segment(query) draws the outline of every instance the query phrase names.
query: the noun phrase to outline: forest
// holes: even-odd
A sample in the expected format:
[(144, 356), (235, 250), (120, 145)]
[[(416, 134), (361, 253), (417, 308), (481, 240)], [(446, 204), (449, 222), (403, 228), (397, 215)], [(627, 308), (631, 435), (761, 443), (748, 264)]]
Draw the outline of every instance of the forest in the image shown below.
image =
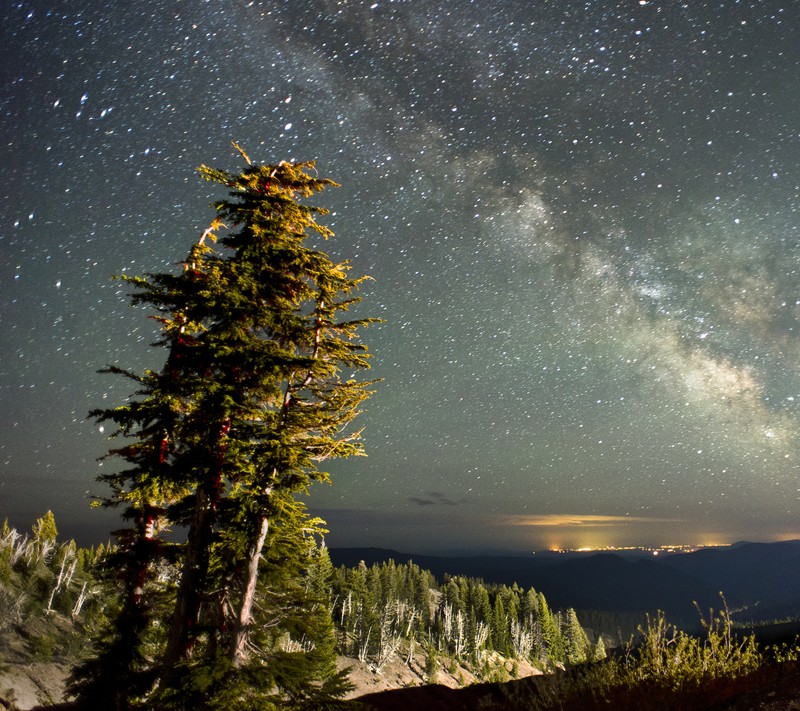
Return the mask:
[[(331, 624), (299, 626), (295, 635), (283, 631), (271, 639), (272, 650), (284, 665), (306, 666), (302, 659), (313, 652), (332, 669), (343, 669), (335, 694), (312, 697), (305, 690), (293, 699), (290, 693), (283, 698), (289, 708), (351, 708), (344, 699), (357, 695), (346, 674), (356, 664), (379, 678), (390, 661), (425, 671), (416, 685), (435, 684), (448, 669), (459, 687), (478, 682), (506, 683), (522, 677), (551, 680), (552, 687), (537, 685), (533, 708), (559, 708), (571, 698), (615, 697), (642, 684), (668, 695), (697, 693), (711, 682), (748, 678), (766, 667), (795, 663), (800, 653), (798, 644), (757, 645), (754, 636), (735, 633), (727, 609), (706, 621), (706, 637), (687, 635), (656, 615), (609, 658), (603, 641), (613, 635), (583, 629), (574, 610), (552, 611), (543, 595), (530, 588), (486, 584), (476, 579), (453, 575), (440, 580), (412, 562), (333, 567), (324, 545), (318, 543), (301, 578), (302, 589), (320, 604), (313, 617)], [(103, 640), (118, 609), (119, 579), (108, 575), (107, 561), (115, 555), (113, 544), (87, 548), (59, 539), (55, 517), (48, 511), (25, 534), (4, 523), (0, 531), (0, 659), (0, 679), (10, 666), (52, 665), (72, 672), (67, 688), (74, 688), (78, 671), (98, 652), (86, 639)], [(180, 574), (177, 566), (163, 566), (156, 582), (164, 595), (173, 594)], [(0, 684), (0, 703), (14, 709), (14, 691)], [(152, 651), (162, 643), (154, 636), (147, 644)], [(54, 705), (63, 700), (57, 696), (49, 699)]]
[[(334, 568), (323, 545), (317, 546), (302, 586), (324, 606), (315, 616), (333, 621), (329, 629), (281, 635), (274, 644), (290, 656), (325, 648), (329, 664), (338, 656), (363, 662), (376, 675), (392, 657), (410, 664), (415, 658), (423, 664), (428, 682), (435, 683), (439, 670), (460, 662), (479, 680), (504, 681), (519, 675), (518, 662), (528, 662), (542, 672), (606, 658), (601, 636), (592, 644), (573, 610), (551, 611), (544, 596), (532, 589), (491, 585), (466, 577), (451, 577), (441, 582), (414, 564), (388, 563)], [(85, 639), (101, 638), (115, 611), (117, 580), (109, 579), (103, 563), (115, 554), (112, 546), (81, 548), (73, 541), (60, 541), (54, 516), (49, 511), (35, 522), (30, 533), (21, 533), (4, 522), (0, 535), (0, 612), (2, 643), (6, 652), (12, 638), (23, 638), (29, 660), (79, 664), (93, 653)], [(177, 568), (165, 566), (159, 573), (158, 584), (166, 596), (179, 578)]]

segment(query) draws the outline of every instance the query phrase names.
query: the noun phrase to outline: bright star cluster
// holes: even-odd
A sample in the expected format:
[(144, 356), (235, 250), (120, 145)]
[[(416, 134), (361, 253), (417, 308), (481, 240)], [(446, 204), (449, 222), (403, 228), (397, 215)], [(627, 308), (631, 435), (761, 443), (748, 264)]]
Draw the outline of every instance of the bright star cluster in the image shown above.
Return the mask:
[(87, 509), (108, 442), (86, 413), (128, 398), (129, 384), (94, 372), (110, 363), (135, 370), (158, 366), (163, 355), (149, 348), (155, 327), (145, 311), (128, 307), (124, 288), (110, 276), (173, 269), (211, 218), (212, 189), (192, 175), (200, 162), (235, 170), (241, 162), (231, 139), (261, 162), (316, 159), (319, 172), (343, 185), (318, 197), (337, 236), (321, 247), (373, 277), (359, 311), (386, 321), (365, 333), (381, 383), (362, 417), (369, 457), (333, 465), (334, 486), (314, 488), (308, 504), (329, 521), (330, 545), (384, 545), (406, 550), (687, 543), (800, 537), (800, 246), (798, 242), (800, 116), (800, 5), (772, 0), (583, 2), (576, 0), (352, 0), (216, 2), (151, 0), (93, 5), (23, 0), (4, 4), (0, 114), (4, 152), (0, 209), (0, 513), (22, 528), (50, 507), (66, 532), (96, 540), (106, 536), (116, 519)]

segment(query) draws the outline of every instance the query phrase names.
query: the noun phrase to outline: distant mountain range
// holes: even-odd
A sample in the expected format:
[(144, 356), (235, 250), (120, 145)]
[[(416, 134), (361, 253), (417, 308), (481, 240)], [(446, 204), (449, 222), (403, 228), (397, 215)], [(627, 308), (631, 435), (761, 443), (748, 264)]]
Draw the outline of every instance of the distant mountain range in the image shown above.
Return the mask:
[(759, 622), (800, 616), (800, 540), (771, 543), (741, 543), (731, 546), (660, 556), (627, 553), (561, 554), (447, 556), (416, 555), (378, 548), (336, 548), (329, 550), (334, 565), (356, 566), (362, 560), (368, 565), (392, 559), (399, 563), (412, 561), (440, 579), (446, 574), (480, 578), (487, 582), (513, 584), (543, 592), (552, 607), (640, 614), (662, 610), (670, 621), (687, 626), (697, 625), (699, 619), (695, 602), (706, 615), (710, 608), (720, 610), (722, 592), (735, 620)]

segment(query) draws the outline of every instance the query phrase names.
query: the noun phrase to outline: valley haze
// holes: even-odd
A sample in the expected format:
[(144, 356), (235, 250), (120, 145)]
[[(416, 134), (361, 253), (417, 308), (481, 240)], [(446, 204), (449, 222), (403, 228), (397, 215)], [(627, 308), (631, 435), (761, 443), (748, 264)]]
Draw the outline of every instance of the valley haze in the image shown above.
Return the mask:
[[(694, 531), (689, 522), (685, 522), (680, 537), (674, 534), (672, 521), (643, 526), (640, 518), (564, 514), (530, 517), (493, 516), (489, 514), (475, 514), (471, 524), (466, 520), (437, 519), (435, 515), (413, 516), (384, 509), (320, 509), (311, 505), (310, 512), (327, 523), (326, 545), (333, 548), (351, 547), (374, 547), (416, 552), (433, 555), (459, 555), (472, 553), (525, 555), (537, 551), (599, 551), (693, 549), (705, 547), (724, 547), (743, 541), (775, 542), (800, 539), (800, 532), (788, 530), (765, 536), (761, 530), (724, 531)], [(49, 507), (53, 510), (62, 536), (75, 539), (79, 545), (89, 546), (108, 541), (112, 531), (120, 528), (120, 518), (114, 510), (89, 509), (88, 498), (84, 506), (66, 508), (48, 500), (45, 508), (31, 506), (5, 512), (11, 526), (27, 532), (34, 520)]]

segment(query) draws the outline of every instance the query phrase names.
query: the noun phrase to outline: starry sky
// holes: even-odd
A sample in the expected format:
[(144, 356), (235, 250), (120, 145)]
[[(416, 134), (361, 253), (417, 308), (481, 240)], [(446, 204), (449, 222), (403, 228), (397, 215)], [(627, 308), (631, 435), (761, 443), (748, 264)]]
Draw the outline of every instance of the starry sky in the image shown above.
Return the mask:
[(236, 139), (256, 162), (316, 159), (320, 174), (343, 184), (315, 200), (333, 211), (324, 221), (337, 233), (323, 248), (371, 277), (358, 314), (386, 319), (365, 333), (381, 383), (361, 419), (369, 456), (332, 465), (333, 486), (315, 486), (307, 503), (330, 524), (329, 546), (385, 546), (410, 551), (710, 543), (800, 537), (800, 250), (797, 212), (800, 201), (800, 3), (783, 0), (255, 0), (24, 1), (3, 3), (0, 102), (0, 514), (22, 529), (51, 508), (64, 534), (102, 541), (117, 524), (116, 514), (89, 510), (89, 495), (104, 492), (93, 478), (112, 462), (96, 462), (110, 443), (86, 413), (125, 401), (131, 383), (94, 372), (109, 363), (136, 370), (160, 366), (164, 354), (149, 348), (155, 325), (111, 275), (173, 270), (214, 215), (208, 203), (221, 195), (193, 174), (200, 162), (235, 171), (244, 164), (229, 142)]

